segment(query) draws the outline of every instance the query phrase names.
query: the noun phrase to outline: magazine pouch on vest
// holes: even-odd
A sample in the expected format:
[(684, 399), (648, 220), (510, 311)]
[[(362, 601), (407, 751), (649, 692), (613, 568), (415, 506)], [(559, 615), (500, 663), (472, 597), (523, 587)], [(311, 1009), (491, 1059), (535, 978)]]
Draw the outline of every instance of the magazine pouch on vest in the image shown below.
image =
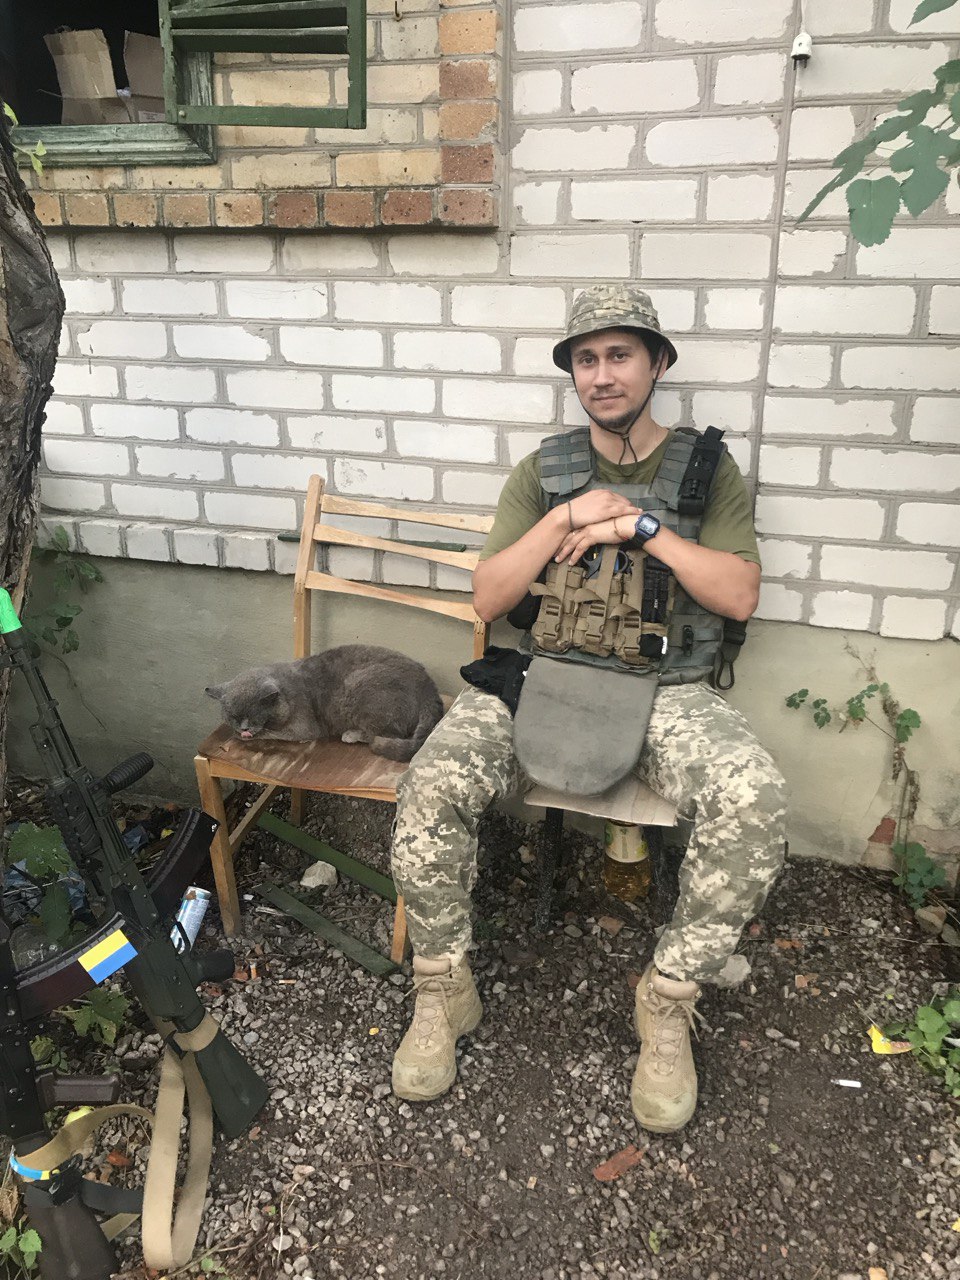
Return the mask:
[[(616, 784), (638, 761), (658, 685), (714, 680), (725, 652), (724, 620), (700, 606), (685, 593), (667, 566), (643, 549), (625, 545), (593, 547), (576, 565), (548, 563), (542, 582), (532, 584), (530, 594), (540, 604), (522, 647), (533, 655), (514, 722), (514, 742), (519, 763), (535, 783), (579, 795), (597, 794)], [(653, 481), (647, 486), (599, 483), (588, 429), (579, 429), (546, 439), (540, 449), (541, 484), (552, 506), (600, 487), (621, 494), (685, 538), (697, 542), (710, 485), (725, 449), (720, 432), (710, 427), (703, 433), (674, 431)]]

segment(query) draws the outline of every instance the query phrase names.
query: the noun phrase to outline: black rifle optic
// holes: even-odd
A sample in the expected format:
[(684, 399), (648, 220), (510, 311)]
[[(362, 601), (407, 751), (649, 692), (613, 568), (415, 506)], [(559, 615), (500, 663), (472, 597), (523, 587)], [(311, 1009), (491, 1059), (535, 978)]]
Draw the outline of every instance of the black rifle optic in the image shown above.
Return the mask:
[[(9, 951), (9, 930), (0, 918), (0, 1132), (11, 1136), (18, 1157), (45, 1146), (44, 1107), (54, 1102), (109, 1101), (116, 1095), (114, 1085), (86, 1078), (55, 1082), (36, 1075), (26, 1029), (30, 1021), (69, 1001), (122, 967), (141, 1005), (159, 1027), (172, 1053), (193, 1059), (219, 1124), (229, 1138), (243, 1133), (267, 1100), (269, 1088), (206, 1012), (195, 988), (203, 980), (222, 980), (234, 970), (230, 952), (214, 952), (201, 957), (173, 946), (170, 919), (183, 889), (207, 855), (216, 823), (201, 811), (188, 811), (175, 833), (162, 866), (145, 881), (111, 813), (109, 794), (140, 779), (153, 764), (145, 753), (127, 760), (98, 781), (80, 762), (27, 641), (7, 592), (0, 588), (0, 632), (6, 644), (6, 664), (23, 674), (37, 707), (38, 721), (30, 730), (47, 777), (44, 801), (85, 884), (97, 927), (84, 941), (18, 974)], [(44, 1246), (39, 1259), (44, 1280), (107, 1280), (116, 1262), (85, 1201), (90, 1196), (69, 1159), (48, 1177), (26, 1177), (25, 1204)]]

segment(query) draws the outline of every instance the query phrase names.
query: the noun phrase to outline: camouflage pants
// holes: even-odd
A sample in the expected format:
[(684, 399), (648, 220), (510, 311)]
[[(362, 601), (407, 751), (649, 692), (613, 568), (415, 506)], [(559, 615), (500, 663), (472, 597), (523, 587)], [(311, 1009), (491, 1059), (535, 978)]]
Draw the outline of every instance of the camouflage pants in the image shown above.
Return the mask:
[[(679, 898), (672, 920), (662, 934), (654, 956), (660, 970), (681, 980), (712, 981), (735, 949), (743, 926), (760, 909), (782, 866), (784, 851), (785, 784), (770, 755), (757, 741), (743, 716), (705, 684), (659, 688), (637, 772), (654, 791), (673, 802), (682, 816), (693, 821), (693, 831), (681, 869)], [(513, 752), (513, 718), (504, 704), (494, 696), (471, 687), (462, 693), (399, 780), (392, 872), (405, 900), (410, 935), (416, 954), (459, 962), (471, 944), (470, 895), (476, 879), (477, 828), (480, 816), (494, 800), (529, 787)]]

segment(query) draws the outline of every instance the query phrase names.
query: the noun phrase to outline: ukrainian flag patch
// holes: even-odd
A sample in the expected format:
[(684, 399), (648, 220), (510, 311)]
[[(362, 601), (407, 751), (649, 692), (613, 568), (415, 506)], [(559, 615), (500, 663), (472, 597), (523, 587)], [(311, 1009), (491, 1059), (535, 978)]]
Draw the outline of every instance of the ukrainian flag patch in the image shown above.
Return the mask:
[(100, 983), (137, 956), (137, 952), (121, 929), (117, 929), (93, 947), (79, 957), (79, 963), (88, 972), (95, 983)]

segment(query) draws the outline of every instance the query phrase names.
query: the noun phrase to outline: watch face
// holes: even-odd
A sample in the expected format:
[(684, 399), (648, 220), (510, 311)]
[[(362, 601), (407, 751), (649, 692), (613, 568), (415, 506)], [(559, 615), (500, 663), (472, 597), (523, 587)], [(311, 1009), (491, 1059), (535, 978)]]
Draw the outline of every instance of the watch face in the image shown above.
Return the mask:
[(637, 519), (636, 526), (637, 532), (648, 537), (654, 536), (659, 531), (660, 523), (657, 518), (648, 514), (644, 514)]

